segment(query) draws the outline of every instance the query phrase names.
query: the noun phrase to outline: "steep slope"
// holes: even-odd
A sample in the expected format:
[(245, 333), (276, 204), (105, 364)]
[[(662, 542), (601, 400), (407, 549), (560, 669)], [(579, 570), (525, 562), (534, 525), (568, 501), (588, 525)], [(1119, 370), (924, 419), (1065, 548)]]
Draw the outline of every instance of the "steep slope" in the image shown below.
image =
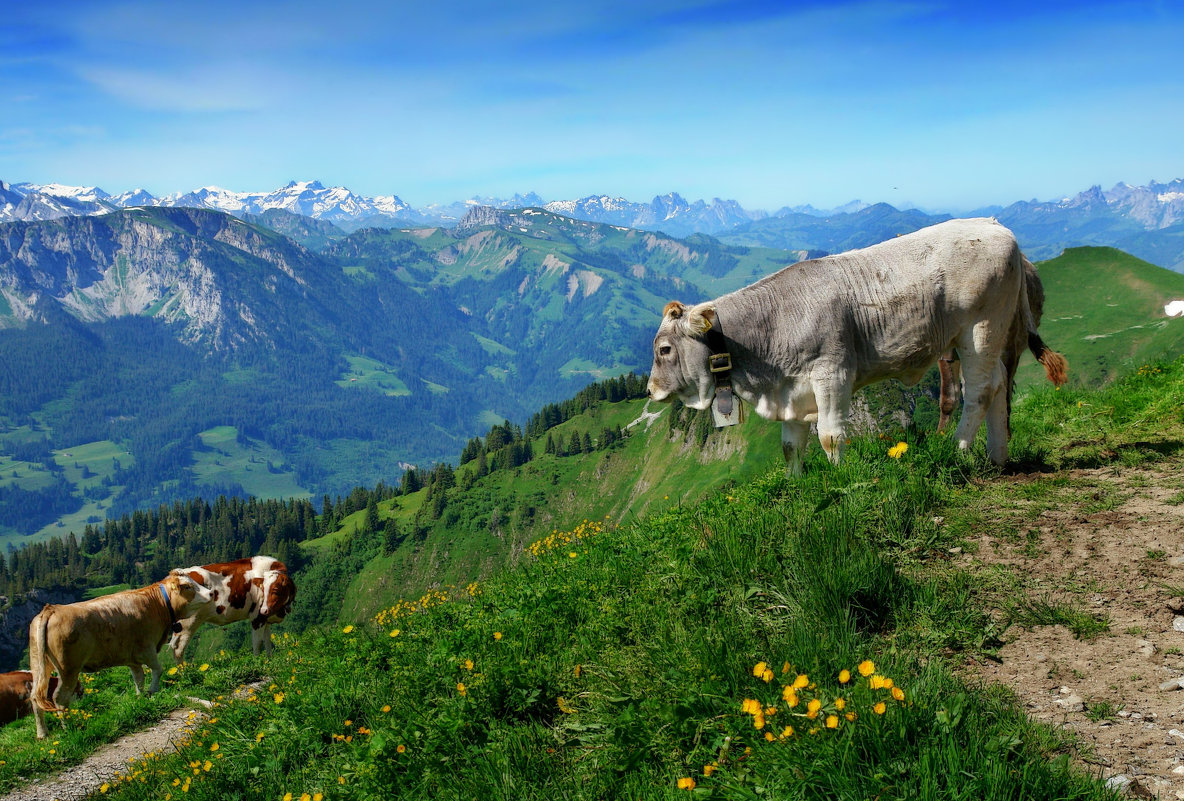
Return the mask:
[[(1157, 359), (1173, 358), (1184, 351), (1184, 318), (1168, 318), (1163, 307), (1171, 301), (1184, 299), (1184, 275), (1148, 263), (1113, 248), (1080, 247), (1067, 249), (1062, 256), (1036, 265), (1045, 289), (1046, 299), (1040, 330), (1042, 338), (1053, 348), (1065, 354), (1070, 363), (1070, 381), (1079, 386), (1096, 386)], [(1024, 357), (1017, 379), (1022, 386), (1044, 381), (1040, 366)]]

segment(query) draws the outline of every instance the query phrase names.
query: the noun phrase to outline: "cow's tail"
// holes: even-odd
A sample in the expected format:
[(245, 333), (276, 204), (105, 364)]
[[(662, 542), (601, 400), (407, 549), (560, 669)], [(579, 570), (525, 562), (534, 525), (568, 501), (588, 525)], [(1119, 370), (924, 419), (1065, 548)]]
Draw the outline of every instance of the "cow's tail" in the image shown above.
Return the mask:
[(57, 711), (58, 707), (49, 696), (50, 690), (51, 667), (62, 675), (61, 667), (48, 646), (48, 625), (56, 608), (51, 604), (46, 604), (32, 622), (29, 634), (29, 654), (30, 670), (33, 676), (33, 684), (31, 692), (31, 701), (41, 709), (47, 711)]
[[(1042, 340), (1037, 331), (1037, 326), (1030, 306), (1026, 280), (1021, 280), (1020, 303), (1027, 334), (1027, 342), (1029, 350), (1044, 367), (1048, 378), (1058, 388), (1067, 382), (1068, 364), (1064, 356), (1048, 347)], [(1025, 262), (1027, 258), (1021, 257)]]

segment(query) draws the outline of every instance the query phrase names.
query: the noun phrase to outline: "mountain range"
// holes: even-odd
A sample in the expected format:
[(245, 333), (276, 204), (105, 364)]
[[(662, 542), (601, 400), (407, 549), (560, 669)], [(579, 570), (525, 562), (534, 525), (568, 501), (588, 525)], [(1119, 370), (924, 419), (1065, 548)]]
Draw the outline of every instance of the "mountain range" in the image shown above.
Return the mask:
[[(190, 207), (211, 209), (268, 224), (263, 216), (282, 211), (335, 226), (321, 231), (321, 238), (369, 227), (395, 228), (412, 225), (455, 226), (474, 208), (518, 209), (537, 208), (575, 219), (683, 236), (699, 233), (716, 235), (732, 244), (765, 246), (794, 250), (838, 250), (853, 243), (880, 241), (883, 237), (868, 239), (867, 220), (889, 221), (892, 216), (916, 228), (946, 219), (951, 215), (856, 201), (825, 211), (807, 205), (782, 208), (773, 213), (743, 208), (736, 200), (688, 201), (675, 192), (655, 197), (646, 204), (607, 194), (549, 201), (532, 192), (505, 199), (486, 197), (415, 209), (395, 195), (364, 197), (344, 187), (326, 187), (318, 181), (294, 181), (271, 192), (237, 192), (211, 186), (157, 198), (141, 188), (113, 196), (96, 187), (0, 182), (0, 222), (56, 219), (64, 216), (97, 215), (128, 207)], [(1097, 185), (1073, 196), (1049, 201), (1018, 201), (1007, 206), (989, 206), (969, 212), (965, 216), (995, 216), (1014, 229), (1029, 256), (1040, 259), (1054, 257), (1067, 247), (1090, 245), (1115, 246), (1166, 268), (1184, 272), (1184, 178), (1164, 183), (1150, 182), (1143, 187), (1120, 183), (1105, 192)], [(850, 236), (816, 234), (837, 229), (849, 231)]]

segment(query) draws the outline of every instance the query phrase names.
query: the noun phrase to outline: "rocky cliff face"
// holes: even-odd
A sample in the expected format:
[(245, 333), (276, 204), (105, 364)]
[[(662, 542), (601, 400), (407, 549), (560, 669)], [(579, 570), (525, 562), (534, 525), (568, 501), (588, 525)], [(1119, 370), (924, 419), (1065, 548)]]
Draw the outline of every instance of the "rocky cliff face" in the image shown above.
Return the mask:
[(8, 315), (0, 303), (0, 325), (12, 325), (36, 318), (38, 302), (51, 299), (82, 321), (97, 321), (129, 315), (157, 316), (182, 326), (184, 341), (207, 341), (217, 349), (232, 348), (246, 341), (266, 339), (267, 333), (252, 322), (259, 318), (247, 276), (276, 293), (283, 286), (297, 292), (305, 283), (302, 273), (310, 254), (298, 245), (224, 214), (192, 209), (156, 209), (119, 212), (101, 217), (73, 217), (47, 222), (0, 225), (0, 295), (8, 304)]
[(74, 593), (63, 591), (50, 591), (37, 589), (20, 598), (11, 599), (11, 603), (6, 607), (0, 605), (0, 673), (19, 669), (22, 657), (28, 645), (28, 629), (32, 620), (47, 603), (62, 604), (76, 602), (80, 598)]

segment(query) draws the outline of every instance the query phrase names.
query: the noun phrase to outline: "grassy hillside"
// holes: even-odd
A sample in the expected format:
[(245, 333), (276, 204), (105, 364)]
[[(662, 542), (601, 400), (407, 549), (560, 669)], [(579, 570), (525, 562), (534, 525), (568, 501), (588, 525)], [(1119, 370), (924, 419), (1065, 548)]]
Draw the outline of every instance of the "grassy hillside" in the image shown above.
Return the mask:
[[(1184, 318), (1166, 318), (1163, 305), (1173, 300), (1184, 299), (1184, 275), (1142, 261), (1114, 248), (1085, 247), (1067, 249), (1062, 256), (1036, 265), (1047, 297), (1040, 329), (1043, 340), (1066, 355), (1070, 364), (1070, 382), (1076, 386), (1098, 386), (1153, 360), (1172, 357), (1184, 351)], [(1027, 359), (1019, 371), (1018, 382), (1024, 386), (1043, 380), (1042, 368)]]
[[(981, 458), (957, 453), (950, 438), (918, 431), (896, 459), (887, 453), (894, 440), (857, 436), (842, 466), (830, 467), (814, 449), (803, 478), (788, 481), (776, 467), (682, 505), (675, 494), (635, 518), (602, 520), (598, 484), (580, 493), (589, 522), (564, 527), (527, 548), (515, 567), (462, 587), (444, 587), (336, 625), (281, 638), (269, 662), (222, 653), (169, 677), (161, 702), (137, 701), (117, 709), (86, 696), (61, 737), (35, 745), (29, 720), (0, 732), (0, 789), (78, 757), (78, 737), (195, 694), (219, 703), (176, 754), (154, 754), (132, 766), (105, 794), (138, 799), (256, 797), (279, 798), (682, 798), (1115, 798), (1075, 764), (1082, 751), (1064, 732), (1032, 723), (1007, 694), (965, 683), (954, 670), (957, 653), (989, 654), (1005, 625), (982, 608), (979, 581), (947, 558), (965, 532), (934, 519), (972, 509), (998, 476)], [(1048, 470), (1103, 464), (1121, 466), (1179, 455), (1184, 437), (1184, 360), (1145, 368), (1104, 391), (1041, 389), (1017, 403), (1015, 450), (1023, 465)], [(265, 670), (267, 688), (232, 699), (223, 688)]]
[[(692, 432), (670, 428), (671, 406), (638, 400), (602, 404), (569, 420), (547, 433), (555, 439), (567, 441), (573, 433), (597, 438), (605, 428), (621, 427), (628, 436), (609, 450), (574, 456), (544, 455), (546, 435), (532, 440), (535, 459), (515, 469), (496, 471), (474, 481), (475, 465), (467, 464), (457, 470), (458, 487), (450, 491), (448, 504), (439, 519), (426, 519), (421, 512), (426, 489), (379, 504), (380, 521), (393, 519), (404, 533), (411, 532), (393, 552), (367, 558), (349, 582), (335, 618), (345, 622), (370, 614), (402, 597), (415, 595), (440, 584), (461, 584), (520, 563), (527, 544), (555, 530), (573, 528), (585, 519), (620, 521), (697, 500), (724, 481), (744, 482), (780, 463), (779, 426), (751, 415), (742, 427), (713, 432), (702, 447)], [(354, 549), (356, 533), (365, 529), (365, 510), (344, 519), (337, 531), (302, 545), (314, 560), (331, 559), (334, 553)]]

